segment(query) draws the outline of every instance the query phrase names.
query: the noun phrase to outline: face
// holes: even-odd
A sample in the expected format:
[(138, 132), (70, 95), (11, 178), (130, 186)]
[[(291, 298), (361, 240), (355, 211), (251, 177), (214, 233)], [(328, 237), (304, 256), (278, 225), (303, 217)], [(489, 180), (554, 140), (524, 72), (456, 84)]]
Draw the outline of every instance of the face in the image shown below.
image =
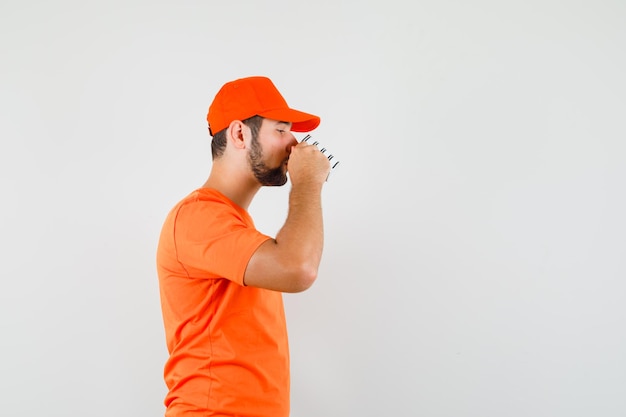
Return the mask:
[(248, 162), (257, 180), (264, 186), (283, 186), (287, 181), (287, 163), (291, 147), (298, 143), (290, 130), (290, 123), (282, 122), (269, 119), (264, 119), (257, 135), (252, 134), (251, 145), (248, 154)]

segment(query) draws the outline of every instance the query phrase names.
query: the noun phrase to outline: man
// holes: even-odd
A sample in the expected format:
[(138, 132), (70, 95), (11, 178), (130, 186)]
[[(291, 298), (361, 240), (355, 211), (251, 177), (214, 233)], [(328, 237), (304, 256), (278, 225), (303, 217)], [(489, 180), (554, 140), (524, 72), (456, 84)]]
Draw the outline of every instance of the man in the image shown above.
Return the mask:
[[(289, 415), (289, 355), (282, 292), (303, 292), (315, 282), (322, 254), (323, 234), (321, 191), (330, 170), (330, 162), (315, 146), (297, 142), (292, 132), (308, 132), (320, 125), (319, 117), (290, 108), (271, 80), (265, 77), (249, 77), (226, 83), (215, 96), (207, 116), (212, 142), (213, 163), (209, 177), (202, 187), (188, 195), (171, 210), (164, 223), (157, 251), (157, 266), (166, 339), (170, 356), (165, 366), (164, 377), (169, 391), (165, 400), (166, 416), (262, 416), (281, 417)], [(288, 172), (291, 183), (287, 220), (274, 239), (256, 230), (247, 210), (254, 196), (262, 186), (278, 186), (286, 184)]]

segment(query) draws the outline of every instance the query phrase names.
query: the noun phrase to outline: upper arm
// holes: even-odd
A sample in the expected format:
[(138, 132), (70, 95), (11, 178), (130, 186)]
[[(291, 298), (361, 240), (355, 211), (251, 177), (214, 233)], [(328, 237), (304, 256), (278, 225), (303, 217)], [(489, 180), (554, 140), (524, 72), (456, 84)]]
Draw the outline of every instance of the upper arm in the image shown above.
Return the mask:
[(305, 259), (300, 259), (295, 256), (285, 247), (280, 246), (275, 239), (269, 239), (261, 244), (252, 255), (249, 261), (244, 274), (244, 285), (257, 287), (284, 292), (298, 292), (303, 291), (309, 288), (315, 280), (317, 276), (317, 266)]

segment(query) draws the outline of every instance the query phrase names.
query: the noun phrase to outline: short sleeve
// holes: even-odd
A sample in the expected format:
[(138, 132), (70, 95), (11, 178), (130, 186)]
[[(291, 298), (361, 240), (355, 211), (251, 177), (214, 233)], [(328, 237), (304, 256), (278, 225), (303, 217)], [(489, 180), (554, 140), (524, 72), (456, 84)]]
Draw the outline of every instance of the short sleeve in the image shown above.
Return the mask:
[(242, 285), (246, 268), (251, 257), (260, 245), (270, 238), (256, 230), (252, 221), (248, 214), (222, 201), (210, 201), (196, 200), (181, 206), (176, 216), (174, 230), (175, 249), (177, 258), (191, 278), (225, 278)]

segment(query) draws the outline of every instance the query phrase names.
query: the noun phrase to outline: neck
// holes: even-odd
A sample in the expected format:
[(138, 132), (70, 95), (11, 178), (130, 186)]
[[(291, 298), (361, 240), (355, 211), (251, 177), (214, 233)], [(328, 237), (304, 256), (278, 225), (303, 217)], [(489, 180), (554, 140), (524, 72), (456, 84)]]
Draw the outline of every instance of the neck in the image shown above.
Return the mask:
[(251, 176), (248, 170), (242, 170), (235, 167), (230, 167), (218, 160), (213, 163), (209, 177), (201, 188), (209, 188), (217, 190), (243, 209), (247, 211), (250, 204), (261, 186), (255, 178)]

